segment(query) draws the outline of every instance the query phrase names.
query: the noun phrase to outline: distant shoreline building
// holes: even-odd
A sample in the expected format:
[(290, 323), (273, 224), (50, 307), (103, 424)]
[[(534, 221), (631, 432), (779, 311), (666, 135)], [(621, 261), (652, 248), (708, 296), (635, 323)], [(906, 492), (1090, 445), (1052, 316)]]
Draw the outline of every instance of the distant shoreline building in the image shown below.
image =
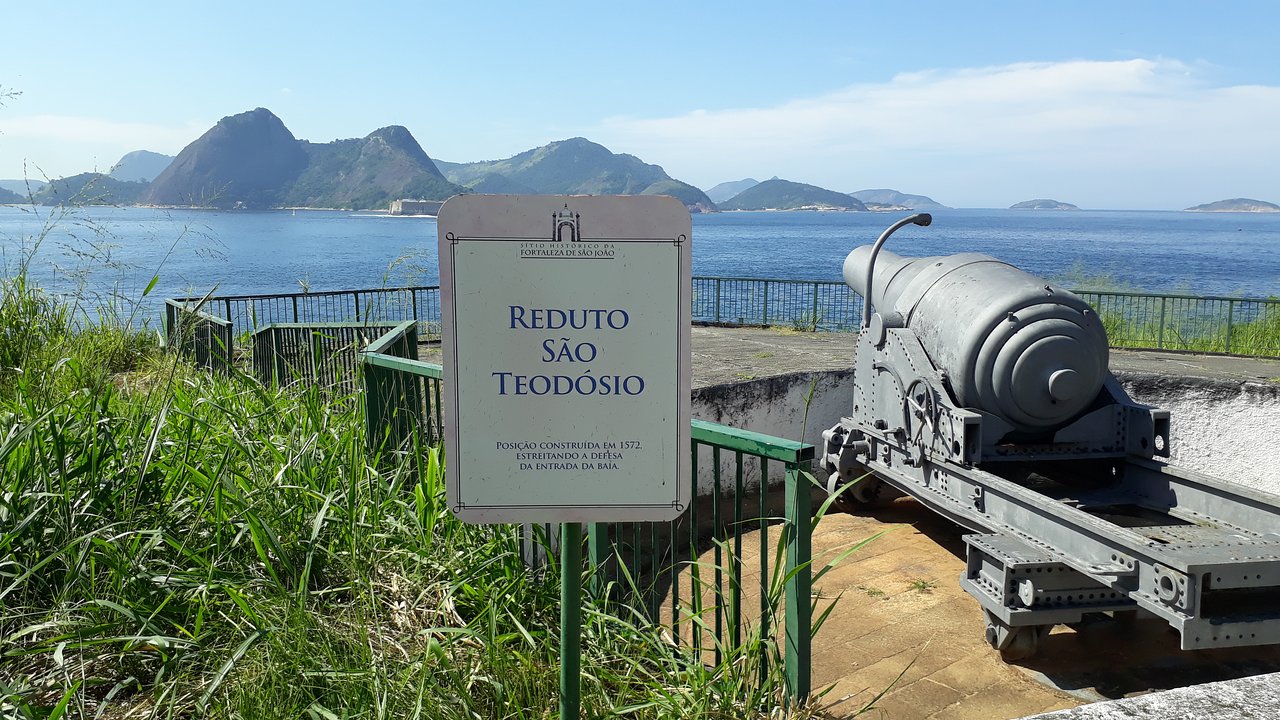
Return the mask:
[(436, 215), (444, 202), (438, 201), (416, 200), (410, 199), (401, 199), (391, 201), (388, 211), (390, 215)]

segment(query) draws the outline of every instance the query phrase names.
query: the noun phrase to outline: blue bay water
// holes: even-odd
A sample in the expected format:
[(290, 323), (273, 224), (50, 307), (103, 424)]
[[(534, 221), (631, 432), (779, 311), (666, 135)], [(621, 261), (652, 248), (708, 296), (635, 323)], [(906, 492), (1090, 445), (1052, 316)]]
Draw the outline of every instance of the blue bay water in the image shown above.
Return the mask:
[[(137, 208), (83, 208), (62, 216), (55, 210), (0, 206), (0, 264), (11, 275), (24, 254), (39, 241), (28, 275), (43, 287), (64, 291), (82, 287), (92, 293), (114, 290), (126, 298), (138, 298), (154, 274), (160, 278), (148, 301), (185, 294), (259, 294), (437, 283), (436, 220), (329, 211), (226, 212)], [(1120, 211), (1046, 212), (968, 209), (938, 211), (928, 229), (910, 226), (899, 231), (886, 247), (905, 256), (979, 251), (1072, 287), (1102, 283), (1118, 289), (1254, 297), (1280, 296), (1280, 214), (1214, 214)], [(695, 275), (839, 280), (843, 259), (853, 247), (870, 243), (901, 214), (785, 212), (694, 215), (693, 262)]]

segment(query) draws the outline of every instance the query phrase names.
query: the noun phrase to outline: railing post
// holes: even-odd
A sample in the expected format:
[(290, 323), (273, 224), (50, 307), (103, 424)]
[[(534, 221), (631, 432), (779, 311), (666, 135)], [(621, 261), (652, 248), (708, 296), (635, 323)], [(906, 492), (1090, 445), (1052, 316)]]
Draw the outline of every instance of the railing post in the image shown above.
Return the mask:
[(787, 463), (785, 475), (786, 561), (783, 576), (790, 578), (785, 587), (785, 655), (784, 660), (788, 699), (794, 703), (801, 703), (808, 698), (811, 676), (812, 575), (811, 570), (811, 498), (808, 474), (800, 471), (799, 465)]
[(358, 290), (353, 292), (355, 319), (358, 323), (361, 320), (359, 294)]
[(1165, 329), (1167, 297), (1163, 296), (1161, 298), (1161, 310), (1158, 341), (1158, 348), (1163, 350), (1164, 346)]
[(762, 320), (762, 326), (768, 326), (768, 310), (769, 288), (769, 280), (763, 280), (763, 297)]
[(721, 279), (716, 277), (715, 282), (715, 322), (718, 323), (721, 321)]
[(361, 386), (364, 403), (364, 415), (366, 434), (366, 443), (370, 450), (376, 450), (376, 439), (378, 423), (378, 419), (381, 415), (381, 395), (377, 390), (377, 373), (381, 372), (381, 368), (364, 362), (364, 357), (362, 352), (360, 356), (361, 378)]
[(1224, 352), (1229, 354), (1231, 350), (1233, 323), (1233, 319), (1235, 300), (1228, 300), (1228, 311), (1226, 333)]
[(293, 318), (293, 322), (296, 323), (300, 322), (299, 318), (298, 299), (295, 294), (292, 298)]
[(811, 328), (816, 333), (818, 322), (819, 284), (816, 282), (813, 283), (813, 296), (811, 322)]

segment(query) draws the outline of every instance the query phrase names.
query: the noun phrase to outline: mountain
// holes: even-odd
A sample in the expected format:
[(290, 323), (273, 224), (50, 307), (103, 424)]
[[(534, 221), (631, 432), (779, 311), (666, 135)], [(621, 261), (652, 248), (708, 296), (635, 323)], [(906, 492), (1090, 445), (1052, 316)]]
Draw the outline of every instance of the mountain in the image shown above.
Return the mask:
[(450, 181), (477, 191), (488, 192), (481, 187), (528, 188), (537, 194), (670, 194), (680, 199), (693, 211), (710, 211), (715, 209), (714, 203), (698, 188), (670, 178), (660, 166), (647, 164), (632, 155), (615, 153), (596, 143), (579, 137), (555, 142), (501, 160), (464, 163), (441, 162), (436, 164)]
[(752, 186), (720, 205), (721, 209), (730, 210), (764, 210), (833, 209), (866, 211), (866, 207), (862, 202), (846, 194), (810, 185), (775, 178)]
[(384, 208), (394, 199), (444, 200), (462, 190), (449, 182), (407, 129), (401, 126), (389, 126), (375, 131), (362, 139), (339, 140), (322, 144), (301, 142), (307, 158), (307, 166), (294, 183), (283, 194), (281, 204), (288, 206), (317, 207)]
[(496, 173), (489, 173), (467, 186), (469, 190), (477, 193), (494, 194), (538, 194), (533, 188)]
[(903, 207), (916, 210), (926, 210), (949, 209), (948, 207), (937, 202), (926, 196), (903, 193), (890, 189), (867, 189), (850, 193), (851, 196), (865, 203), (873, 203), (878, 205)]
[(113, 166), (109, 174), (117, 180), (151, 182), (173, 161), (174, 157), (143, 150), (138, 150), (126, 154)]
[(24, 196), (0, 186), (0, 204), (15, 204), (25, 202), (26, 198)]
[(80, 205), (130, 205), (138, 202), (148, 189), (147, 183), (121, 181), (100, 173), (88, 172), (52, 181), (33, 196), (35, 202), (45, 205), (55, 205), (65, 203)]
[(1065, 203), (1050, 199), (1035, 199), (1013, 204), (1009, 209), (1024, 210), (1078, 210), (1081, 208), (1069, 203)]
[(220, 119), (214, 127), (185, 148), (153, 182), (141, 201), (148, 204), (254, 208), (289, 206), (348, 208), (385, 208), (392, 199), (442, 200), (462, 190), (446, 180), (408, 130), (399, 126), (384, 127), (360, 139), (336, 140), (327, 144), (298, 141), (277, 116), (263, 108)]
[(28, 187), (31, 193), (39, 192), (47, 183), (43, 181), (18, 179), (4, 179), (0, 181), (0, 188), (16, 193), (25, 198), (28, 194)]
[(644, 188), (639, 195), (668, 195), (680, 200), (692, 212), (715, 212), (718, 208), (699, 188), (680, 181), (669, 179), (659, 180)]
[(1189, 212), (1280, 212), (1280, 206), (1269, 202), (1243, 198), (1234, 198), (1193, 206), (1185, 210)]
[(221, 207), (246, 207), (265, 208), (278, 206), (286, 190), (306, 168), (309, 158), (301, 144), (275, 115), (265, 108), (223, 118), (212, 128), (182, 150), (169, 166), (155, 178), (143, 199), (145, 204)]
[(706, 191), (706, 195), (714, 202), (721, 203), (730, 199), (739, 194), (743, 191), (760, 183), (752, 178), (747, 178), (742, 180), (723, 182), (718, 184)]

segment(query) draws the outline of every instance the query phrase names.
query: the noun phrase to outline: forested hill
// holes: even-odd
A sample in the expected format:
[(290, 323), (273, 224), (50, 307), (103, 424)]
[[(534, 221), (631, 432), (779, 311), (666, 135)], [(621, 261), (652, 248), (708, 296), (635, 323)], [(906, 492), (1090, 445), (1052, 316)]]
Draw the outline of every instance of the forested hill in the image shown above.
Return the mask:
[(339, 140), (328, 143), (313, 143), (297, 140), (279, 118), (263, 107), (227, 117), (185, 148), (153, 182), (142, 199), (142, 203), (180, 206), (264, 208), (290, 206), (345, 208), (385, 208), (392, 199), (409, 198), (442, 200), (462, 190), (446, 180), (407, 129), (397, 126), (382, 128), (361, 139)]
[(464, 163), (440, 162), (439, 166), (449, 180), (479, 192), (520, 192), (522, 187), (537, 194), (663, 194), (675, 196), (693, 211), (712, 211), (716, 206), (700, 189), (669, 177), (661, 166), (645, 163), (631, 154), (616, 154), (599, 144), (580, 137), (550, 143), (501, 160)]
[(750, 187), (719, 206), (726, 210), (789, 210), (806, 209), (829, 210), (852, 210), (863, 211), (868, 210), (863, 203), (850, 195), (811, 185), (774, 178)]
[(32, 195), (36, 203), (49, 206), (63, 204), (88, 205), (131, 205), (137, 203), (148, 189), (147, 183), (122, 181), (100, 173), (90, 172), (53, 180)]

